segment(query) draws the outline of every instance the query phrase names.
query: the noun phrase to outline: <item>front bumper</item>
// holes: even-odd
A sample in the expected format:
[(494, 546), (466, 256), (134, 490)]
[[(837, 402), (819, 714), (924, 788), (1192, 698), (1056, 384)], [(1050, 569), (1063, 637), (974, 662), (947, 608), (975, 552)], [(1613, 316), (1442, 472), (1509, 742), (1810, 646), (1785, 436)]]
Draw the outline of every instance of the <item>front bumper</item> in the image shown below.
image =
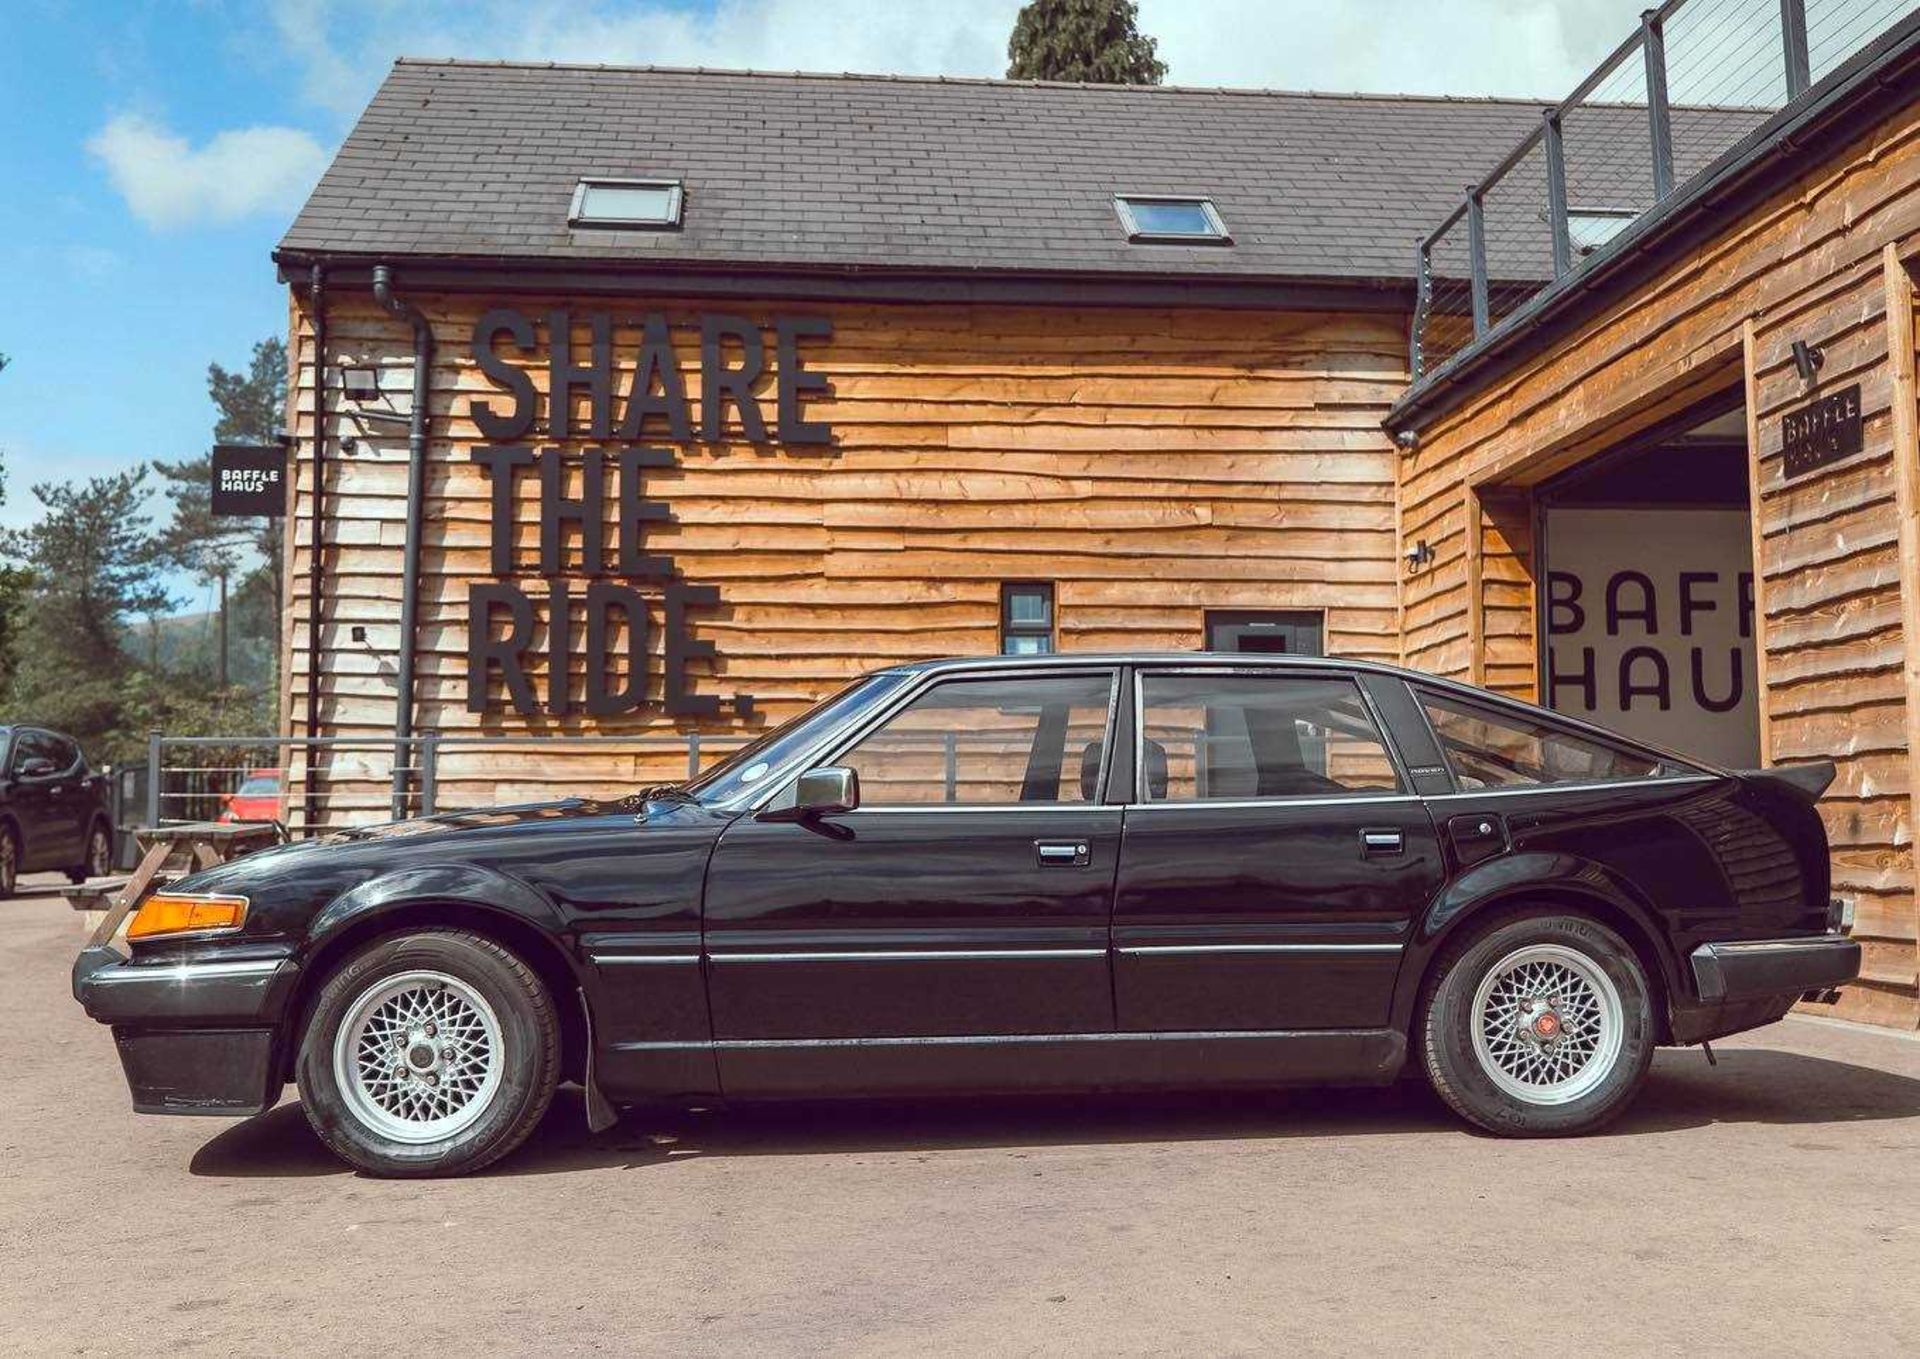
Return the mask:
[(283, 956), (134, 961), (104, 943), (83, 949), (72, 969), (73, 994), (93, 1019), (111, 1025), (136, 1112), (241, 1116), (271, 1108), (282, 1088), (276, 1045), (277, 1025), (295, 989), (299, 966)]
[(1770, 940), (1705, 943), (1696, 948), (1690, 956), (1699, 996), (1706, 1003), (1737, 1003), (1823, 990), (1857, 978), (1862, 963), (1859, 943), (1836, 932), (1824, 935)]

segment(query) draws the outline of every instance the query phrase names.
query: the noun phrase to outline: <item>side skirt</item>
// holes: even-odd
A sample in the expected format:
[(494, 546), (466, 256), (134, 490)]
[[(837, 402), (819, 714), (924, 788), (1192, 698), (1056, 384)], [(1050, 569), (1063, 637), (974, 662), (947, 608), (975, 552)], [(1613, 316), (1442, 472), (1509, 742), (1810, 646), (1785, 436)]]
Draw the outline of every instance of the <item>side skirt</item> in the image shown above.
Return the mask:
[[(826, 1039), (722, 1040), (711, 1044), (629, 1043), (614, 1045), (630, 1061), (619, 1063), (625, 1070), (643, 1064), (642, 1055), (692, 1047), (712, 1050), (718, 1058), (723, 1094), (732, 1097), (1008, 1093), (1060, 1090), (1110, 1091), (1279, 1087), (1293, 1085), (1377, 1085), (1391, 1082), (1406, 1060), (1405, 1036), (1390, 1028), (1336, 1030), (1231, 1031)], [(614, 1098), (636, 1098), (657, 1092), (609, 1089)]]

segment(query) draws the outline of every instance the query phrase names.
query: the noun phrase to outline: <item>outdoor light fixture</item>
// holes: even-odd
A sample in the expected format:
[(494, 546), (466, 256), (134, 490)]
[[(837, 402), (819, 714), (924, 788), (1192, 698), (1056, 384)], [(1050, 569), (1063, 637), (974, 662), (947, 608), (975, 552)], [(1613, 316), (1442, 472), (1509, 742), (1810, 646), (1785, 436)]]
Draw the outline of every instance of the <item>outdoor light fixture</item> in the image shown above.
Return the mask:
[(380, 394), (378, 367), (372, 364), (341, 365), (341, 373), (343, 390), (347, 398), (355, 402), (370, 402), (378, 399)]
[(1792, 357), (1803, 383), (1811, 385), (1815, 382), (1818, 371), (1824, 363), (1824, 351), (1818, 347), (1808, 345), (1804, 340), (1794, 340), (1791, 346)]
[(1410, 573), (1417, 571), (1433, 562), (1437, 555), (1435, 550), (1424, 538), (1418, 540), (1412, 548), (1408, 549), (1405, 555)]

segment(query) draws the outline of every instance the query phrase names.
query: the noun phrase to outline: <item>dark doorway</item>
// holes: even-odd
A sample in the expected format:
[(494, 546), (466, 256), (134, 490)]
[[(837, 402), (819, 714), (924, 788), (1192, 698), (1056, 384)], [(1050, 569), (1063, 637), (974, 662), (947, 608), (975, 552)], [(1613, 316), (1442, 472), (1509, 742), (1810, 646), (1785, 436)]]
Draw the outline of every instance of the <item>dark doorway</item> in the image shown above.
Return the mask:
[(1324, 654), (1324, 615), (1317, 611), (1209, 611), (1205, 615), (1206, 649), (1211, 652), (1251, 654), (1286, 654), (1316, 656)]

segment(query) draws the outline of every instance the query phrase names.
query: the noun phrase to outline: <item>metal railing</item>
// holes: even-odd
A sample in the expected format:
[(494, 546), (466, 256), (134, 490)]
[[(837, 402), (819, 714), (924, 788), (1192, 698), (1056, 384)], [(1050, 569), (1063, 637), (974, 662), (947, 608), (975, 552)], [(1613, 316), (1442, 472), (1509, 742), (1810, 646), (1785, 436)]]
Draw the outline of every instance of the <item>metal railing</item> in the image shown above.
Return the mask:
[[(748, 737), (685, 735), (445, 735), (432, 731), (397, 745), (392, 735), (314, 738), (150, 735), (144, 789), (144, 824), (255, 818), (279, 820), (294, 835), (314, 834), (352, 824), (562, 796), (620, 796), (645, 783), (694, 776), (706, 762), (736, 750)], [(395, 750), (402, 751), (401, 793), (393, 793)], [(263, 791), (251, 796), (240, 791), (250, 777), (259, 780)]]
[(1640, 26), (1561, 102), (1542, 111), (1541, 122), (1482, 179), (1466, 188), (1462, 200), (1418, 245), (1416, 305), (1408, 360), (1415, 381), (1494, 330), (1538, 292), (1606, 257), (1608, 244), (1710, 168), (1717, 160), (1871, 42), (1919, 9), (1911, 0), (1670, 0), (1642, 14)]

